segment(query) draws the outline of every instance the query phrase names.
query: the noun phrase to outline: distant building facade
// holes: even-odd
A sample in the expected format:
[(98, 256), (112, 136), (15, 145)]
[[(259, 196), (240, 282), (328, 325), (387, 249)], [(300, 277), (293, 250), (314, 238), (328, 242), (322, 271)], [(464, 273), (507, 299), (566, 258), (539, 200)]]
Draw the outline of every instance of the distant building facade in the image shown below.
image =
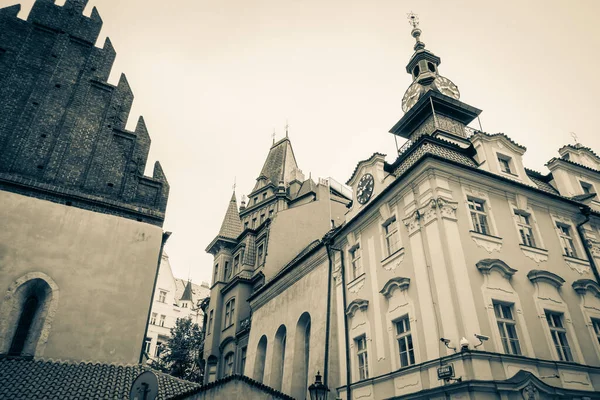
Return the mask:
[(171, 336), (170, 331), (175, 325), (178, 318), (189, 318), (201, 327), (203, 326), (204, 314), (198, 303), (209, 296), (210, 291), (209, 284), (203, 281), (200, 286), (183, 279), (174, 277), (168, 255), (163, 252), (153, 301), (148, 328), (146, 335), (144, 351), (149, 360), (154, 360), (158, 357)]
[[(461, 101), (457, 86), (439, 73), (440, 58), (426, 49), (414, 24), (415, 50), (405, 70), (414, 78), (402, 101), (404, 114), (389, 132), (408, 140), (391, 164), (379, 152), (359, 163), (347, 182), (353, 191), (344, 221), (331, 229), (308, 227), (300, 210), (283, 224), (289, 231), (278, 235), (278, 224), (287, 211), (273, 214), (267, 234), (258, 233), (255, 247), (241, 246), (256, 217), (232, 200), (220, 233), (207, 249), (216, 256), (208, 319), (211, 346), (204, 349), (209, 381), (239, 372), (298, 399), (308, 398), (307, 387), (319, 369), (333, 395), (346, 399), (599, 399), (600, 384), (600, 289), (598, 271), (600, 260), (600, 156), (580, 143), (565, 146), (547, 163), (550, 173), (544, 174), (525, 168), (522, 158), (526, 149), (503, 134), (490, 134), (468, 127), (482, 111)], [(231, 292), (242, 278), (236, 256), (249, 259), (243, 292)], [(260, 185), (250, 196), (250, 205), (262, 216)], [(305, 228), (306, 241), (297, 241), (292, 231)], [(264, 236), (269, 250), (257, 250)], [(282, 184), (276, 193), (289, 193)]]
[(94, 46), (103, 23), (95, 7), (89, 18), (82, 14), (87, 1), (69, 0), (62, 7), (49, 0), (36, 0), (26, 20), (16, 18), (21, 6), (0, 7), (0, 218), (3, 228), (0, 233), (0, 349), (2, 355), (118, 363), (137, 363), (141, 353), (157, 268), (164, 237), (162, 229), (170, 187), (159, 163), (155, 164), (151, 178), (144, 175), (151, 140), (141, 117), (134, 132), (125, 128), (134, 96), (123, 74), (117, 86), (106, 83), (116, 54), (108, 38), (101, 49)]

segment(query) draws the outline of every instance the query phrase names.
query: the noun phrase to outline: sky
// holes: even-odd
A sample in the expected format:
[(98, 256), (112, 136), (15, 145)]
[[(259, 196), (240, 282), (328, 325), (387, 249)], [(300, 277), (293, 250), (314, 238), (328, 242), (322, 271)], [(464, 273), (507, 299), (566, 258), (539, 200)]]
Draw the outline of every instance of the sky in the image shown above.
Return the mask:
[[(235, 183), (238, 201), (252, 190), (275, 134), (276, 141), (285, 135), (285, 121), (300, 169), (314, 178), (330, 176), (342, 183), (348, 180), (358, 161), (368, 158), (374, 152), (384, 152), (388, 162), (394, 162), (395, 144), (389, 129), (402, 117), (401, 100), (412, 79), (404, 69), (414, 50), (406, 13), (418, 13), (425, 47), (443, 59), (438, 71), (460, 87), (461, 101), (483, 110), (480, 117), (484, 132), (502, 132), (526, 147), (525, 166), (547, 174), (545, 164), (563, 144), (573, 143), (572, 131), (579, 142), (600, 152), (600, 130), (595, 121), (600, 111), (600, 28), (596, 16), (600, 14), (600, 0), (530, 0), (526, 1), (436, 0), (405, 1), (399, 0), (169, 0), (90, 0), (84, 14), (89, 15), (95, 5), (105, 23), (97, 44), (101, 48), (107, 35), (118, 53), (109, 82), (115, 85), (123, 71), (136, 95), (127, 128), (134, 129), (138, 116), (143, 114), (152, 139), (149, 166), (160, 159), (171, 188), (164, 229), (173, 233), (166, 246), (175, 276), (210, 282), (213, 257), (203, 251), (218, 232)], [(20, 18), (26, 18), (34, 0), (0, 0), (0, 7), (21, 3)]]

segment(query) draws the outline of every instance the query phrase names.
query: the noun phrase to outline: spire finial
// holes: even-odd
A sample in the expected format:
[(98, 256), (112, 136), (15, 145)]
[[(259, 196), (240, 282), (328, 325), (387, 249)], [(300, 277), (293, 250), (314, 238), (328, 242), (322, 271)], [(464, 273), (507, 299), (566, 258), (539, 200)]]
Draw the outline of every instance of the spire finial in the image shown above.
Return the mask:
[(578, 137), (576, 133), (574, 132), (570, 132), (570, 133), (573, 138), (575, 142), (575, 144), (576, 144), (580, 143), (578, 141)]
[(420, 40), (421, 31), (418, 26), (419, 26), (419, 16), (411, 11), (410, 13), (407, 13), (407, 18), (409, 23), (413, 28), (411, 32), (411, 35), (415, 38), (416, 42), (414, 49), (416, 51), (425, 48), (425, 44), (422, 42)]
[(233, 193), (235, 193), (236, 187), (236, 178), (234, 175), (234, 183), (232, 187), (233, 191)]
[(274, 145), (275, 143), (275, 141), (276, 131), (274, 127), (272, 135), (272, 141)]
[(286, 121), (285, 130), (286, 134), (286, 138), (289, 138), (289, 124), (287, 118)]

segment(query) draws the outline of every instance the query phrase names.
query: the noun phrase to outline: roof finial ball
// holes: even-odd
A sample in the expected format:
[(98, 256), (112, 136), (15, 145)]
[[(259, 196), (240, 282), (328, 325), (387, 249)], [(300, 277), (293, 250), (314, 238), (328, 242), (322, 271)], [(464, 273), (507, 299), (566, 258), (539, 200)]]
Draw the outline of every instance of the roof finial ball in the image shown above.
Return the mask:
[(418, 28), (419, 23), (419, 19), (417, 14), (416, 14), (411, 11), (411, 12), (407, 14), (407, 18), (409, 23), (413, 28), (411, 32), (411, 35), (415, 38), (416, 42), (414, 49), (416, 51), (425, 47), (424, 43), (420, 41), (420, 36), (422, 31)]

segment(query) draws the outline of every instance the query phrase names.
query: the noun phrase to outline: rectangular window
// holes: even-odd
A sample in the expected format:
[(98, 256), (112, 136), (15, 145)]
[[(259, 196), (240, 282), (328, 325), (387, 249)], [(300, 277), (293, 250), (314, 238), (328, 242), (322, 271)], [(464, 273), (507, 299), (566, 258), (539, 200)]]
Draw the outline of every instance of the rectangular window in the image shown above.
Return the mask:
[(241, 350), (240, 365), (240, 374), (244, 376), (246, 360), (247, 352), (247, 347), (243, 347)]
[(165, 323), (166, 317), (165, 315), (161, 315), (160, 317), (160, 321), (159, 325), (162, 327), (164, 327)]
[(217, 263), (214, 268), (214, 277), (213, 284), (215, 284), (218, 280), (219, 264)]
[(149, 355), (150, 353), (152, 338), (148, 337), (145, 338), (144, 347), (144, 353), (148, 354)]
[(522, 355), (518, 337), (516, 329), (516, 322), (513, 315), (513, 305), (504, 303), (493, 302), (493, 305), (499, 331), (505, 354), (509, 354)]
[(254, 204), (257, 204), (258, 202), (258, 196), (254, 197), (254, 201), (253, 199)]
[(359, 380), (367, 379), (369, 377), (368, 366), (368, 357), (366, 336), (364, 335), (355, 339), (355, 343), (357, 350), (358, 365), (359, 375)]
[(530, 214), (519, 210), (515, 210), (515, 215), (517, 218), (517, 224), (519, 231), (521, 242), (524, 245), (531, 247), (536, 247), (535, 239), (533, 233), (532, 227), (530, 223)]
[(361, 250), (359, 245), (357, 245), (352, 249), (350, 251), (352, 271), (352, 278), (354, 279), (358, 277), (364, 273), (361, 258)]
[(163, 343), (161, 342), (157, 342), (155, 350), (155, 357), (159, 357), (163, 349)]
[(167, 292), (162, 290), (161, 289), (159, 293), (159, 297), (158, 301), (162, 303), (166, 303), (166, 298)]
[(592, 318), (591, 320), (592, 324), (598, 343), (600, 344), (600, 319)]
[(267, 197), (267, 193), (266, 192), (262, 194), (262, 198), (264, 201)]
[(387, 254), (388, 256), (394, 253), (399, 250), (400, 237), (395, 216), (385, 225), (384, 225), (386, 246), (387, 250)]
[(258, 246), (257, 253), (257, 265), (259, 266), (263, 265), (264, 261), (264, 244), (263, 246), (262, 244)]
[(207, 326), (207, 334), (210, 334), (213, 322), (214, 310), (210, 310), (209, 315)]
[(156, 323), (157, 313), (155, 313), (153, 312), (150, 320), (150, 324), (155, 325), (156, 325)]
[(235, 299), (231, 299), (226, 305), (225, 312), (225, 316), (224, 320), (225, 328), (229, 327), (229, 326), (233, 325), (234, 321), (235, 305)]
[(234, 356), (234, 352), (230, 352), (225, 356), (224, 361), (225, 365), (224, 374), (224, 378), (233, 374)]
[(257, 218), (253, 218), (252, 221), (252, 228), (256, 228), (256, 226)]
[(559, 236), (563, 250), (563, 254), (570, 257), (577, 257), (577, 254), (571, 234), (569, 226), (561, 223), (556, 224), (558, 230)]
[(489, 235), (490, 231), (488, 225), (487, 215), (486, 210), (485, 201), (479, 199), (468, 197), (467, 201), (469, 208), (474, 231), (485, 235)]
[(244, 230), (247, 229), (248, 229), (249, 222), (248, 224), (248, 222), (244, 222)]
[(395, 322), (396, 330), (396, 339), (399, 347), (400, 367), (406, 367), (415, 364), (415, 360), (413, 343), (411, 334), (409, 317), (406, 316)]
[(239, 254), (234, 257), (234, 263), (233, 267), (234, 275), (235, 273), (236, 275), (239, 270), (240, 259), (240, 255)]
[(228, 280), (230, 277), (231, 271), (229, 266), (229, 262), (227, 261), (225, 261), (224, 270), (225, 280)]
[(594, 193), (594, 191), (593, 186), (589, 183), (581, 181), (580, 180), (580, 184), (582, 188), (584, 194), (589, 194)]
[(566, 330), (563, 325), (563, 314), (546, 310), (545, 313), (554, 345), (560, 361), (573, 361), (573, 358), (568, 341)]
[(274, 210), (269, 210), (269, 218), (272, 218), (274, 213)]
[(264, 222), (265, 218), (265, 214), (261, 214), (260, 217), (260, 224), (262, 224)]
[(513, 174), (512, 170), (511, 169), (511, 158), (507, 156), (502, 155), (498, 155), (498, 161), (500, 166), (500, 170), (505, 173), (512, 174)]

